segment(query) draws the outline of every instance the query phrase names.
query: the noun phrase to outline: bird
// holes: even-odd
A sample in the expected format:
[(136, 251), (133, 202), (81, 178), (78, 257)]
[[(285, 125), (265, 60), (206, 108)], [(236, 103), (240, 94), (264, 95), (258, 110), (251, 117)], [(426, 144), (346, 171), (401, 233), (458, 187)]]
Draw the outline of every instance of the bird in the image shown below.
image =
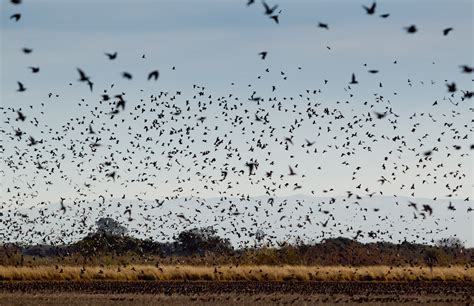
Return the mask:
[(93, 91), (93, 84), (90, 79), (85, 73), (84, 71), (79, 68), (77, 68), (77, 70), (80, 76), (78, 81), (81, 82), (86, 82), (87, 86), (88, 85), (91, 92)]
[(257, 164), (254, 162), (246, 162), (245, 165), (248, 169), (249, 171), (249, 176), (254, 174), (254, 170), (258, 168), (258, 164)]
[(116, 109), (121, 108), (123, 110), (125, 110), (126, 101), (124, 100), (122, 95), (117, 95), (114, 97), (118, 99), (118, 100), (115, 106), (116, 106)]
[(77, 70), (79, 74), (80, 78), (79, 79), (80, 82), (84, 82), (89, 80), (89, 77), (79, 68), (77, 68)]
[(328, 24), (319, 22), (318, 25), (318, 27), (323, 28), (329, 30), (329, 28)]
[(159, 71), (158, 70), (154, 70), (152, 71), (148, 74), (148, 78), (147, 79), (149, 80), (154, 79), (156, 81), (158, 79), (159, 75)]
[(93, 83), (89, 80), (86, 81), (86, 82), (89, 87), (89, 88), (92, 93), (93, 89)]
[(388, 18), (390, 15), (390, 13), (384, 13), (386, 14), (381, 14), (380, 17), (383, 18)]
[(446, 36), (454, 29), (451, 27), (447, 28), (443, 30), (443, 35)]
[(374, 111), (375, 116), (376, 114), (377, 119), (382, 119), (386, 117), (387, 115), (387, 113), (386, 112), (382, 113), (376, 112)]
[(410, 201), (408, 206), (413, 208), (417, 211), (418, 211), (417, 204), (413, 202)]
[(17, 13), (12, 15), (11, 14), (10, 19), (12, 19), (16, 22), (18, 22), (21, 18), (21, 14), (19, 13)]
[(67, 199), (63, 197), (60, 197), (60, 210), (64, 211), (63, 212), (64, 215), (66, 212), (66, 206), (64, 205), (64, 201)]
[(258, 55), (262, 58), (260, 59), (265, 60), (266, 56), (267, 56), (267, 52), (265, 51), (260, 52)]
[(354, 73), (352, 73), (350, 84), (358, 84), (358, 80), (357, 82), (356, 77)]
[(31, 67), (27, 67), (31, 70), (32, 73), (37, 73), (41, 70), (40, 69), (39, 67), (35, 67), (29, 66)]
[(26, 88), (21, 82), (17, 81), (18, 87), (17, 92), (22, 92), (26, 91)]
[(25, 121), (26, 117), (21, 111), (17, 111), (17, 116), (18, 114), (17, 120), (24, 121)]
[(271, 18), (269, 19), (273, 19), (277, 25), (278, 23), (279, 25), (279, 19), (278, 15), (274, 15), (269, 17)]
[(364, 5), (363, 6), (363, 7), (368, 15), (373, 15), (375, 13), (376, 7), (376, 2), (373, 2), (371, 6), (369, 7), (368, 7)]
[(416, 33), (418, 30), (416, 26), (415, 25), (411, 25), (407, 27), (405, 27), (405, 30), (408, 32), (406, 33), (412, 34)]
[(462, 72), (465, 73), (473, 73), (474, 69), (474, 68), (467, 65), (461, 65), (460, 68), (462, 68)]
[(29, 140), (29, 142), (28, 146), (34, 146), (38, 144), (39, 143), (41, 142), (39, 141), (37, 141), (34, 137), (30, 136), (28, 140)]
[(445, 85), (448, 87), (448, 92), (453, 93), (457, 91), (456, 85), (453, 81), (450, 85), (449, 83)]
[(262, 3), (265, 9), (265, 14), (268, 15), (272, 15), (274, 12), (278, 7), (278, 5), (276, 5), (272, 7), (268, 6), (266, 2), (264, 1), (262, 1)]
[(133, 78), (131, 74), (127, 72), (122, 72), (122, 77), (126, 79), (131, 80)]
[(289, 167), (289, 176), (295, 176), (296, 175), (296, 171), (295, 173), (293, 169), (290, 165)]
[(105, 54), (108, 58), (109, 60), (113, 60), (117, 58), (118, 53), (116, 52), (112, 53), (105, 53)]
[(108, 173), (107, 172), (106, 177), (111, 178), (112, 178), (114, 182), (116, 178), (116, 171), (113, 171)]
[(28, 54), (32, 53), (33, 51), (33, 49), (29, 48), (22, 48), (23, 53)]
[(429, 213), (427, 214), (432, 215), (433, 211), (433, 210), (430, 205), (426, 204), (423, 204), (422, 207), (423, 207), (423, 211)]

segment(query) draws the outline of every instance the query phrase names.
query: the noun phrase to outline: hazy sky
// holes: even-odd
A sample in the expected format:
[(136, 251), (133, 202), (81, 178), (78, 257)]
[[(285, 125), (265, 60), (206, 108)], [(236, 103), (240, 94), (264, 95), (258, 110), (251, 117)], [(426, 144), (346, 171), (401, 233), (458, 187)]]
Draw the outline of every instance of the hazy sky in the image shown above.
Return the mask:
[[(259, 0), (247, 8), (245, 1), (26, 1), (16, 7), (7, 1), (1, 1), (1, 56), (2, 152), (2, 203), (8, 206), (15, 202), (30, 205), (43, 201), (59, 202), (59, 196), (92, 200), (101, 194), (151, 199), (179, 194), (173, 191), (183, 186), (179, 195), (218, 196), (223, 192), (253, 196), (265, 194), (266, 189), (259, 179), (265, 178), (265, 171), (275, 171), (275, 184), (290, 184), (274, 193), (278, 196), (294, 194), (341, 195), (361, 184), (372, 192), (383, 191), (385, 195), (399, 195), (431, 198), (451, 196), (460, 199), (472, 196), (473, 169), (469, 146), (472, 142), (472, 100), (461, 101), (461, 90), (472, 90), (472, 75), (461, 74), (460, 65), (473, 65), (473, 1), (378, 1), (376, 14), (368, 16), (361, 5), (370, 5), (371, 1), (268, 1), (270, 5), (279, 4), (280, 25), (266, 16)], [(220, 179), (220, 167), (203, 169), (184, 157), (179, 161), (193, 170), (183, 174), (173, 160), (158, 155), (166, 148), (156, 145), (158, 163), (164, 166), (168, 161), (173, 164), (168, 171), (153, 171), (159, 188), (151, 188), (142, 182), (129, 182), (145, 170), (139, 165), (118, 161), (120, 179), (115, 182), (101, 178), (83, 195), (78, 195), (77, 187), (89, 181), (91, 172), (110, 155), (111, 148), (100, 148), (79, 166), (68, 148), (86, 129), (93, 118), (95, 127), (111, 128), (122, 140), (114, 149), (140, 160), (147, 154), (132, 145), (137, 133), (143, 132), (144, 119), (153, 120), (157, 114), (141, 113), (135, 107), (161, 92), (182, 93), (177, 99), (168, 102), (183, 106), (188, 98), (198, 108), (193, 96), (199, 93), (194, 84), (206, 87), (202, 102), (214, 101), (200, 113), (207, 117), (208, 135), (204, 126), (198, 126), (199, 136), (189, 150), (199, 153), (211, 147), (216, 137), (225, 138), (241, 149), (242, 159), (233, 159), (229, 164), (247, 172), (245, 162), (252, 158), (258, 158), (261, 164), (256, 178), (235, 175), (228, 179), (235, 183), (231, 191), (224, 182), (213, 189), (204, 188), (203, 175)], [(66, 155), (61, 168), (67, 175), (66, 179), (58, 173), (45, 177), (37, 173), (32, 161), (48, 162), (46, 155), (40, 156), (27, 145), (27, 136), (20, 141), (10, 135), (19, 127), (28, 135), (49, 140), (48, 144)], [(116, 117), (124, 122), (115, 127), (109, 117), (91, 118), (91, 109), (98, 107), (104, 88), (111, 94), (126, 93), (127, 111), (142, 115), (139, 120), (133, 120), (134, 115)], [(330, 116), (309, 119), (292, 132), (295, 145), (286, 150), (279, 142), (289, 135), (296, 118), (304, 117), (308, 102), (319, 103), (319, 109), (339, 110), (345, 119), (339, 123)], [(372, 150), (357, 148), (350, 157), (341, 157), (347, 133), (342, 127), (355, 120), (363, 117), (364, 128), (354, 128), (359, 134), (351, 139), (351, 148), (370, 132), (378, 142), (367, 143)], [(253, 125), (254, 113), (264, 114), (271, 112), (271, 123), (276, 129), (274, 137), (269, 137), (267, 129), (263, 142), (270, 143), (266, 150), (253, 152), (248, 150), (256, 144), (252, 139), (269, 127)], [(247, 116), (237, 128), (232, 127), (216, 101), (217, 97), (237, 98), (244, 104), (232, 115)], [(94, 81), (94, 93), (78, 80), (77, 66), (83, 69)], [(373, 111), (390, 112), (397, 114), (369, 124), (365, 120)], [(417, 168), (424, 152), (438, 147), (427, 168)], [(163, 128), (169, 131), (197, 121), (193, 119), (167, 123)], [(278, 99), (258, 105), (248, 100), (255, 90), (257, 97)], [(316, 141), (317, 154), (306, 154), (305, 139)], [(155, 68), (161, 72), (158, 82), (146, 82), (146, 75)], [(407, 143), (407, 151), (397, 152), (400, 143), (389, 139), (401, 135)], [(393, 172), (400, 180), (380, 186), (380, 176), (390, 177)], [(61, 140), (53, 141), (49, 130), (66, 132)], [(27, 122), (21, 123), (14, 120), (19, 109), (27, 115)], [(223, 166), (226, 152), (215, 152), (211, 155)], [(452, 98), (445, 84), (456, 82), (458, 90)], [(269, 107), (279, 101), (288, 112), (275, 112)], [(27, 194), (13, 195), (4, 191), (15, 186)], [(288, 166), (297, 166), (298, 177), (288, 177)], [(103, 53), (118, 51), (117, 60), (109, 61)], [(10, 21), (9, 16), (19, 11), (23, 15), (19, 22)], [(419, 31), (411, 36), (403, 29), (414, 24)], [(359, 84), (348, 87), (352, 72), (356, 74)], [(443, 178), (442, 174), (456, 171), (465, 176)], [(106, 147), (111, 133), (104, 131), (100, 136)], [(17, 80), (27, 87), (27, 92), (17, 93)], [(273, 166), (265, 161), (267, 149), (272, 151)], [(133, 73), (133, 80), (123, 79), (120, 74), (125, 71)], [(440, 177), (435, 184), (429, 176), (437, 174), (433, 169), (439, 169)], [(40, 66), (40, 72), (32, 75), (28, 66)], [(351, 179), (356, 166), (362, 166), (355, 180)], [(329, 30), (317, 27), (318, 22), (328, 23)], [(160, 139), (164, 144), (174, 136), (164, 135)], [(448, 27), (454, 28), (446, 37), (441, 31)], [(257, 54), (262, 51), (269, 52), (264, 61)], [(25, 47), (34, 49), (30, 55), (20, 50)], [(445, 185), (452, 187), (464, 185), (452, 193)], [(256, 133), (240, 134), (243, 127)], [(19, 161), (17, 151), (29, 157)], [(410, 171), (402, 172), (402, 164), (410, 166)], [(14, 172), (9, 163), (21, 164)], [(34, 188), (26, 188), (33, 180), (37, 183)], [(378, 17), (384, 13), (391, 13), (387, 19)], [(377, 104), (375, 93), (384, 98)], [(81, 129), (64, 128), (68, 123)], [(29, 121), (38, 118), (39, 127)], [(301, 185), (301, 189), (293, 190), (294, 183)], [(454, 150), (452, 145), (460, 145), (462, 150)], [(371, 69), (379, 70), (377, 74), (367, 73)], [(324, 130), (332, 123), (331, 133)], [(408, 188), (416, 183), (416, 191)], [(335, 188), (328, 194), (323, 192)]]

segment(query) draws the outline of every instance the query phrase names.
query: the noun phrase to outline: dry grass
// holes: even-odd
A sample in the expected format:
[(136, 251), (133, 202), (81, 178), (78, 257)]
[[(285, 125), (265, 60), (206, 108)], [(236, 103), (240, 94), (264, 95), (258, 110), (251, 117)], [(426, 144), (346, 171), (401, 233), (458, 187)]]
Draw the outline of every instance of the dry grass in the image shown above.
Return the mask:
[(23, 280), (125, 280), (190, 281), (196, 280), (221, 281), (287, 281), (291, 280), (302, 281), (422, 281), (474, 281), (474, 269), (460, 266), (450, 267), (435, 267), (431, 270), (426, 267), (390, 267), (386, 266), (348, 267), (337, 266), (329, 267), (305, 266), (218, 266), (164, 266), (158, 267), (147, 265), (135, 265), (137, 266), (115, 267), (109, 266), (105, 267), (93, 266), (83, 268), (76, 266), (48, 266), (26, 267), (0, 266), (0, 280), (8, 281)]

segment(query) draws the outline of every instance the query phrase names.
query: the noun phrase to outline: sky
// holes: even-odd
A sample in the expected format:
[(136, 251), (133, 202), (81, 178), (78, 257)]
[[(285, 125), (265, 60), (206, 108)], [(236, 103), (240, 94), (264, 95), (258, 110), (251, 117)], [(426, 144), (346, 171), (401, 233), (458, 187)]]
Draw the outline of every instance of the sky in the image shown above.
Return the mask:
[[(260, 0), (249, 6), (243, 1), (25, 1), (19, 6), (12, 5), (7, 1), (0, 2), (1, 38), (0, 76), (2, 115), (2, 207), (33, 206), (41, 202), (57, 203), (60, 197), (93, 201), (103, 193), (111, 199), (124, 195), (128, 199), (144, 198), (149, 200), (171, 196), (217, 197), (222, 194), (260, 196), (268, 190), (260, 178), (271, 168), (276, 173), (275, 184), (290, 184), (274, 192), (275, 197), (299, 194), (322, 196), (342, 196), (360, 184), (374, 192), (392, 195), (432, 198), (472, 198), (473, 160), (468, 148), (472, 141), (472, 100), (460, 101), (461, 90), (472, 90), (472, 76), (460, 73), (459, 65), (473, 65), (473, 1), (378, 1), (376, 15), (366, 15), (362, 5), (370, 5), (371, 1), (267, 1), (279, 5), (280, 24), (276, 24), (265, 15)], [(155, 156), (159, 164), (173, 163), (169, 170), (154, 172), (158, 188), (151, 188), (140, 182), (130, 182), (144, 171), (138, 163), (118, 162), (118, 168), (131, 167), (130, 171), (119, 171), (120, 179), (114, 181), (99, 179), (84, 195), (77, 191), (113, 150), (127, 152), (139, 161), (148, 154), (132, 147), (135, 136), (143, 130), (143, 119), (153, 120), (155, 114), (146, 112), (136, 121), (132, 115), (119, 117), (123, 124), (113, 127), (109, 117), (94, 118), (94, 125), (112, 128), (123, 141), (116, 145), (105, 140), (112, 135), (104, 130), (102, 140), (109, 147), (91, 155), (91, 159), (77, 167), (67, 147), (81, 137), (80, 130), (65, 128), (67, 123), (87, 126), (92, 118), (91, 108), (100, 107), (100, 96), (105, 88), (111, 93), (126, 92), (127, 110), (137, 114), (140, 103), (161, 92), (182, 93), (173, 103), (181, 106), (201, 91), (192, 85), (205, 86), (203, 101), (214, 100), (201, 113), (207, 117), (208, 132), (204, 125), (198, 126), (199, 136), (189, 149), (194, 152), (206, 151), (217, 136), (232, 141), (241, 153), (241, 159), (232, 159), (231, 165), (246, 171), (245, 162), (256, 157), (261, 163), (257, 179), (236, 174), (230, 177), (234, 187), (230, 192), (226, 183), (208, 189), (205, 176), (220, 178), (221, 169), (202, 169), (183, 155), (181, 163), (192, 169), (183, 183), (181, 167), (161, 156)], [(21, 142), (10, 134), (20, 123), (14, 120), (19, 109), (30, 119), (39, 118), (39, 127), (27, 121), (20, 128), (39, 140), (49, 129), (66, 132), (61, 140), (48, 142), (67, 156), (61, 166), (67, 178), (58, 173), (44, 177), (33, 167), (29, 166), (12, 171), (11, 164), (21, 164), (17, 152), (24, 152), (34, 160), (49, 161), (46, 156), (39, 156), (27, 146), (26, 137)], [(350, 146), (367, 132), (374, 134), (379, 141), (371, 143), (370, 151), (359, 146), (349, 158), (340, 156), (347, 132), (342, 127), (355, 116), (363, 116), (374, 111), (396, 113), (389, 119), (359, 129)], [(231, 115), (254, 117), (255, 113), (271, 112), (271, 121), (279, 133), (273, 137), (268, 136), (268, 126), (258, 127), (246, 119), (237, 129), (230, 124), (215, 99), (230, 94), (244, 104)], [(307, 102), (343, 112), (345, 121), (334, 125), (330, 133), (324, 130), (335, 120), (329, 116), (305, 121), (293, 133), (295, 145), (286, 150), (280, 143), (289, 133), (299, 113), (307, 111)], [(270, 165), (264, 151), (248, 151), (263, 128), (267, 129), (263, 141), (269, 144), (275, 164)], [(289, 112), (274, 112), (269, 101), (257, 105), (248, 99), (253, 94), (266, 98), (276, 97)], [(435, 184), (429, 177), (438, 164), (443, 164), (442, 173), (459, 172), (465, 176), (439, 178)], [(86, 71), (94, 83), (94, 93), (78, 80), (77, 66)], [(440, 148), (426, 168), (420, 167), (420, 155), (434, 147)], [(412, 151), (397, 152), (399, 142), (386, 140), (402, 134)], [(305, 154), (304, 139), (315, 140), (319, 154)], [(170, 121), (163, 128), (168, 131), (196, 121), (192, 120)], [(161, 72), (158, 82), (146, 81), (147, 74), (156, 68)], [(380, 176), (390, 177), (391, 169), (399, 181), (380, 185)], [(216, 151), (211, 154), (222, 166), (226, 161), (224, 151)], [(459, 90), (453, 98), (449, 93), (445, 84), (455, 82)], [(117, 60), (109, 61), (103, 53), (118, 51)], [(288, 164), (296, 168), (299, 177), (288, 177)], [(419, 32), (409, 35), (404, 28), (414, 23)], [(21, 11), (22, 19), (15, 23), (8, 16)], [(27, 87), (27, 92), (17, 93), (17, 80)], [(133, 73), (133, 81), (121, 78), (122, 71)], [(28, 66), (40, 66), (40, 74), (31, 74)], [(353, 72), (360, 84), (348, 86)], [(454, 193), (447, 190), (446, 185), (461, 186)], [(355, 180), (351, 179), (357, 165), (362, 166)], [(173, 135), (162, 135), (162, 144), (172, 139)], [(23, 47), (34, 49), (30, 55), (20, 52)], [(319, 22), (328, 23), (329, 30), (317, 27)], [(401, 172), (401, 164), (409, 165), (411, 171)], [(446, 37), (441, 32), (448, 27), (454, 28)], [(263, 51), (269, 52), (264, 61), (257, 54)], [(15, 195), (8, 191), (15, 188), (25, 194)], [(242, 127), (255, 135), (239, 133)], [(391, 13), (387, 19), (378, 17), (384, 13)], [(27, 187), (32, 181), (38, 182), (32, 189)], [(312, 96), (306, 91), (322, 90)], [(461, 145), (461, 150), (453, 150), (452, 145)], [(379, 70), (377, 74), (366, 73), (371, 69)], [(375, 94), (384, 98), (377, 103)], [(416, 183), (416, 192), (408, 187)], [(303, 187), (293, 190), (294, 183)], [(87, 124), (80, 124), (81, 116)]]

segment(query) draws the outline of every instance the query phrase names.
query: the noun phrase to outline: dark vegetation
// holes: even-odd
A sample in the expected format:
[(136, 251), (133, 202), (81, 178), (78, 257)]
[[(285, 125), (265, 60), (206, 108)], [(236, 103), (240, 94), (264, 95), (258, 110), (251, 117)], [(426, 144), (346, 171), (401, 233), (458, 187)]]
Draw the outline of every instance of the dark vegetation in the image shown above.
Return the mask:
[(363, 243), (347, 238), (336, 238), (326, 239), (319, 243), (308, 244), (302, 243), (291, 244), (283, 243), (276, 247), (266, 246), (238, 249), (234, 249), (228, 239), (220, 238), (212, 227), (196, 228), (184, 231), (177, 235), (174, 242), (166, 243), (157, 242), (149, 239), (140, 239), (129, 236), (125, 228), (114, 221), (100, 219), (97, 223), (98, 227), (97, 231), (90, 234), (78, 241), (67, 245), (38, 245), (2, 244), (0, 248), (0, 265), (35, 265), (59, 263), (78, 264), (120, 264), (135, 263), (168, 264), (197, 264), (202, 265), (229, 264), (276, 265), (288, 264), (293, 265), (336, 265), (361, 266), (384, 265), (396, 266), (417, 265), (432, 266), (473, 265), (474, 249), (464, 247), (457, 238), (440, 239), (435, 245), (416, 244), (407, 242), (396, 244), (385, 242)]

